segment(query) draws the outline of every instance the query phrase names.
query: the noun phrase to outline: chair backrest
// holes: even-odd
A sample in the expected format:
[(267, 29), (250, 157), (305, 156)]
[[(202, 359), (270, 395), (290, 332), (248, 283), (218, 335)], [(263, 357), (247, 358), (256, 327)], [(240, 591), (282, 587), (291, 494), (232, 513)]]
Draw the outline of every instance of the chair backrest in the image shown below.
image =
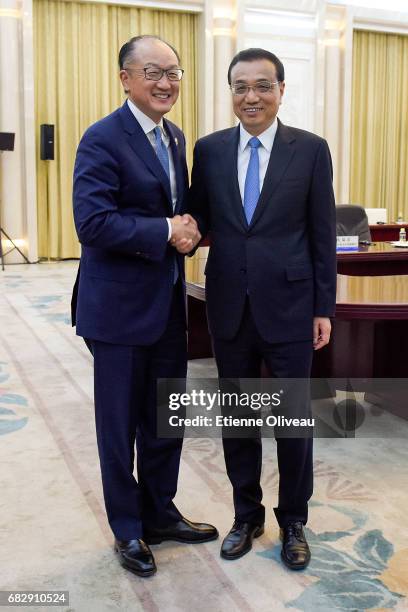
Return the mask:
[(369, 227), (367, 215), (364, 208), (362, 206), (349, 204), (336, 205), (336, 233), (338, 236), (349, 235), (358, 235), (360, 240), (371, 241), (371, 235)]

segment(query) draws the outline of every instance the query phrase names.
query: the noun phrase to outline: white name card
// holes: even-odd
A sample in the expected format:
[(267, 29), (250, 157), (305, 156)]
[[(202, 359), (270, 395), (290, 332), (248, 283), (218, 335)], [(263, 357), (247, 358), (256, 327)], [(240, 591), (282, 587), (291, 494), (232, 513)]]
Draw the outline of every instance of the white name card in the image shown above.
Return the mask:
[(337, 248), (336, 246), (337, 251), (353, 251), (358, 250), (359, 246), (359, 236), (337, 236)]

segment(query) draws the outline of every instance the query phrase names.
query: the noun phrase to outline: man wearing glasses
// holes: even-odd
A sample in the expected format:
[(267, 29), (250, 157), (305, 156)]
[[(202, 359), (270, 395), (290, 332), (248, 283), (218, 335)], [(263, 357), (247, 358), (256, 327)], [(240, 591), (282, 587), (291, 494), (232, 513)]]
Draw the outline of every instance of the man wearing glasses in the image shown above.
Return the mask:
[[(273, 378), (309, 378), (313, 349), (318, 350), (329, 342), (331, 326), (329, 317), (334, 315), (336, 289), (335, 216), (331, 159), (326, 141), (311, 133), (283, 125), (277, 118), (285, 87), (283, 65), (275, 55), (263, 49), (248, 49), (237, 54), (231, 62), (228, 73), (234, 112), (240, 121), (240, 126), (217, 132), (198, 141), (195, 148), (191, 188), (188, 195), (188, 210), (194, 217), (203, 236), (210, 234), (210, 247), (206, 270), (206, 301), (209, 325), (220, 378), (256, 378), (260, 376), (262, 360)], [(308, 514), (308, 502), (312, 493), (312, 438), (280, 437), (277, 441), (278, 464), (280, 477), (278, 506), (275, 510), (282, 541), (282, 561), (292, 570), (305, 569), (310, 559), (310, 552), (303, 530)], [(251, 549), (253, 537), (261, 536), (264, 530), (265, 513), (260, 482), (262, 457), (260, 437), (225, 438), (223, 442), (227, 472), (233, 488), (235, 520), (221, 547), (221, 557), (231, 560), (239, 558)]]
[[(150, 576), (157, 570), (149, 545), (168, 540), (196, 543), (215, 539), (219, 534), (212, 525), (191, 522), (183, 517), (172, 501), (176, 493), (182, 439), (158, 439), (156, 433), (156, 382), (158, 378), (185, 378), (187, 368), (183, 257), (170, 242), (184, 239), (185, 250), (191, 250), (200, 238), (195, 221), (187, 215), (181, 215), (181, 204), (188, 182), (184, 135), (175, 125), (163, 118), (177, 100), (183, 72), (177, 51), (156, 36), (139, 36), (132, 39), (121, 48), (119, 55), (120, 78), (128, 98), (123, 106), (88, 129), (79, 144), (75, 165), (73, 198), (75, 223), (82, 250), (79, 273), (73, 297), (73, 312), (78, 334), (85, 338), (94, 358), (94, 394), (97, 439), (106, 509), (120, 563), (127, 569), (141, 576)], [(133, 475), (135, 442), (137, 453), (137, 481)]]

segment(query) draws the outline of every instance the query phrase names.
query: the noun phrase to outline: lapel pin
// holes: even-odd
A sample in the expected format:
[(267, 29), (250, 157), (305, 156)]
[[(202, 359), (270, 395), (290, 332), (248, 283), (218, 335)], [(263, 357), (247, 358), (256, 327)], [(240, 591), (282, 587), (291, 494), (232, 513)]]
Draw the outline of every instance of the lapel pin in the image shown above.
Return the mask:
[(175, 143), (177, 147), (178, 145), (178, 140), (176, 136), (175, 138)]

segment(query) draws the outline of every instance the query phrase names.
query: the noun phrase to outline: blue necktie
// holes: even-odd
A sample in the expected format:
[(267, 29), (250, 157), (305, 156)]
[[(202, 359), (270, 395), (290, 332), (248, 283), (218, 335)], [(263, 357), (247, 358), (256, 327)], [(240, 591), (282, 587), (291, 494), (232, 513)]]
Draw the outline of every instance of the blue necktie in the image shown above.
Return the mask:
[(156, 153), (158, 157), (160, 162), (164, 169), (168, 178), (170, 179), (170, 173), (169, 156), (167, 148), (163, 142), (161, 135), (161, 128), (157, 125), (154, 129), (156, 143)]
[[(170, 171), (169, 156), (167, 148), (163, 142), (161, 135), (161, 130), (159, 126), (155, 126), (154, 130), (156, 142), (156, 153), (158, 157), (160, 162), (164, 169), (170, 181)], [(176, 255), (174, 255), (174, 264), (173, 285), (177, 282), (179, 274), (177, 260)]]
[(245, 179), (244, 194), (244, 210), (248, 225), (249, 225), (257, 205), (260, 193), (259, 168), (259, 163), (258, 148), (261, 144), (258, 138), (253, 137), (247, 142), (251, 149), (250, 158)]

